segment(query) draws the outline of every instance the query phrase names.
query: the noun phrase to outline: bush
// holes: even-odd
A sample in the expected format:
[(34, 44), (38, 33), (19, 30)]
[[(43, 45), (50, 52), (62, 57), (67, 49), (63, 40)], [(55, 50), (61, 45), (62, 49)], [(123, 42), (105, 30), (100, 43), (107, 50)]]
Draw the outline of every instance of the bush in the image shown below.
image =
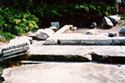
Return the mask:
[(21, 35), (36, 28), (38, 28), (38, 23), (39, 19), (35, 16), (33, 15), (29, 12), (25, 12), (15, 9), (11, 7), (4, 7), (2, 8), (1, 6), (0, 11), (0, 22), (1, 20), (0, 25), (0, 31), (3, 32), (10, 32), (11, 34), (20, 35)]
[[(106, 16), (111, 15), (109, 14), (113, 14), (117, 13), (115, 11), (116, 0), (74, 0), (76, 1), (72, 0), (52, 0), (54, 1), (50, 0), (40, 0), (38, 1), (34, 0), (31, 2), (29, 3), (32, 3), (32, 6), (30, 6), (30, 9), (33, 9), (31, 10), (30, 11), (41, 19), (40, 24), (41, 26), (45, 26), (45, 27), (49, 26), (50, 22), (53, 21), (59, 21), (63, 27), (64, 24), (72, 24), (80, 27), (87, 26), (93, 21), (98, 22), (96, 23), (100, 23), (101, 22), (103, 17)], [(37, 4), (37, 5), (34, 9), (33, 7)]]
[(0, 41), (7, 42), (14, 38), (15, 36), (16, 38), (16, 36), (8, 32), (3, 32), (5, 33), (0, 33)]
[[(37, 28), (38, 18), (40, 19), (39, 24), (40, 27), (46, 27), (50, 26), (50, 22), (53, 21), (59, 21), (61, 25), (62, 26), (66, 24), (72, 24), (80, 27), (87, 26), (93, 21), (100, 23), (103, 17), (111, 14), (115, 14), (116, 12), (115, 10), (116, 0), (0, 0), (0, 1), (2, 4), (1, 6), (5, 8), (1, 8), (1, 12), (4, 14), (0, 16), (0, 22), (2, 19), (2, 23), (0, 23), (0, 27), (6, 27), (7, 25), (7, 29), (3, 29), (6, 31), (11, 31), (12, 29), (12, 33), (20, 35), (22, 33), (26, 32), (34, 27), (35, 28)], [(5, 15), (4, 16), (4, 17), (1, 16)], [(12, 28), (13, 26), (13, 30)], [(27, 19), (28, 18), (30, 19)], [(35, 19), (32, 19), (33, 18)], [(5, 19), (7, 20), (4, 20)], [(32, 28), (29, 28), (30, 27)]]

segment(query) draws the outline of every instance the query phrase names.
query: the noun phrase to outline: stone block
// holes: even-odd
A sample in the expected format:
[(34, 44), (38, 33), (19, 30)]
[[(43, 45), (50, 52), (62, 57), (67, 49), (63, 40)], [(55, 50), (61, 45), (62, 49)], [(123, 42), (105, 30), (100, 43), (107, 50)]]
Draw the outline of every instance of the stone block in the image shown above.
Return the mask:
[(112, 42), (113, 42), (112, 45), (125, 45), (125, 39), (123, 38), (124, 39), (120, 38), (114, 38)]
[(115, 25), (119, 20), (120, 22), (120, 17), (119, 17), (116, 15), (112, 15), (108, 17)]
[(111, 27), (113, 27), (114, 26), (110, 19), (108, 17), (104, 17), (103, 19), (103, 23), (108, 26)]
[(125, 27), (122, 27), (119, 32), (120, 36), (125, 36)]

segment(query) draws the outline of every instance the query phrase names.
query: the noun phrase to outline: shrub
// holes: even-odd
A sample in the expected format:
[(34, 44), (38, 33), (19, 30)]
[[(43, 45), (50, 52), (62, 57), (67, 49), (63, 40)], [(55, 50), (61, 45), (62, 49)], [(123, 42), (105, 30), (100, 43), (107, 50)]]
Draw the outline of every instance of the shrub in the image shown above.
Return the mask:
[(1, 20), (0, 25), (0, 31), (3, 32), (10, 32), (11, 34), (20, 35), (29, 31), (33, 30), (34, 28), (38, 28), (38, 23), (39, 19), (35, 16), (30, 13), (31, 12), (26, 12), (20, 11), (11, 7), (4, 7), (2, 8), (1, 6), (0, 11), (0, 22)]
[[(116, 13), (115, 10), (116, 0), (0, 0), (2, 4), (6, 7), (9, 7), (9, 10), (5, 10), (8, 12), (14, 12), (9, 16), (14, 16), (15, 17), (14, 18), (11, 17), (9, 20), (11, 20), (11, 18), (14, 22), (14, 23), (12, 22), (7, 26), (9, 27), (13, 27), (14, 25), (14, 29), (18, 30), (21, 34), (24, 30), (26, 32), (28, 30), (25, 30), (26, 28), (23, 30), (22, 28), (20, 31), (19, 26), (23, 27), (25, 26), (20, 23), (23, 21), (23, 18), (21, 17), (15, 20), (14, 21), (13, 19), (16, 17), (13, 15), (15, 15), (16, 13), (17, 17), (21, 15), (18, 14), (22, 14), (22, 16), (25, 16), (25, 14), (30, 15), (34, 15), (41, 19), (39, 23), (39, 26), (46, 27), (50, 26), (50, 22), (53, 21), (59, 21), (63, 27), (64, 24), (71, 24), (82, 27), (83, 26), (89, 25), (92, 21), (96, 21), (98, 24), (101, 21), (102, 17), (106, 15), (114, 14)], [(31, 23), (30, 25), (26, 25), (25, 27), (29, 26), (32, 27), (33, 22), (30, 22)], [(16, 23), (20, 22), (18, 23), (22, 25), (19, 25), (15, 26), (15, 22), (16, 21)], [(28, 21), (27, 19), (25, 20), (29, 23), (29, 19)], [(1, 24), (0, 26), (5, 26)], [(37, 22), (36, 19), (34, 22)], [(27, 22), (26, 23), (23, 24), (27, 24)], [(18, 13), (17, 11), (18, 8)], [(7, 22), (6, 24), (8, 24)], [(23, 13), (20, 13), (21, 12)]]
[(5, 33), (0, 33), (0, 41), (7, 42), (14, 38), (16, 36), (8, 32), (3, 32)]
[[(103, 17), (106, 16), (110, 15), (111, 14), (115, 14), (116, 12), (115, 13), (115, 8), (116, 0), (60, 0), (62, 1), (58, 0), (40, 0), (38, 1), (34, 0), (31, 2), (29, 3), (32, 3), (32, 6), (30, 6), (32, 10), (29, 11), (31, 11), (41, 19), (43, 20), (40, 21), (40, 25), (44, 26), (46, 25), (48, 26), (51, 21), (58, 21), (62, 24), (61, 25), (67, 24), (71, 24), (82, 27), (82, 26), (86, 26), (93, 21), (98, 22), (96, 23), (100, 23), (101, 22)], [(33, 7), (37, 4), (37, 5), (34, 9)]]

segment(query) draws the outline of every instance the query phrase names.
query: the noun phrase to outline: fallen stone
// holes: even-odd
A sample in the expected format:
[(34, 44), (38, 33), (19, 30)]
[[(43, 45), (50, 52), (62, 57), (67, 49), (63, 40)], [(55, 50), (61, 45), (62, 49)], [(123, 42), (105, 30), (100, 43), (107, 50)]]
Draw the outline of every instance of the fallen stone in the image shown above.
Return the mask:
[(100, 47), (96, 46), (97, 47), (93, 47), (95, 48), (93, 49), (91, 54), (92, 56), (92, 60), (95, 61), (99, 62), (112, 63), (123, 63), (121, 64), (125, 63), (125, 53), (123, 48), (125, 47), (123, 46), (124, 47), (120, 46), (104, 46)]
[(59, 40), (48, 39), (50, 40), (44, 40), (46, 41), (42, 44), (47, 45), (57, 45), (58, 44), (57, 41)]
[[(68, 45), (69, 44), (69, 45), (73, 45), (73, 44), (77, 45), (78, 44), (78, 45), (82, 45), (82, 43), (80, 43), (81, 41), (86, 41), (87, 40), (89, 41), (90, 40), (91, 41), (91, 40), (96, 40), (97, 39), (97, 40), (104, 39), (104, 40), (108, 40), (109, 39), (110, 40), (111, 38), (108, 38), (107, 36), (104, 36), (104, 35), (83, 35), (83, 34), (57, 34), (55, 33), (54, 35), (47, 39), (45, 42), (46, 45), (48, 44), (48, 45), (51, 45), (51, 44), (62, 44), (62, 45), (65, 44), (65, 45)], [(62, 42), (62, 43), (59, 43), (59, 42)], [(58, 41), (60, 41), (58, 42)], [(76, 41), (74, 42), (74, 41)], [(77, 42), (78, 41), (78, 43)], [(63, 43), (63, 42), (65, 42)], [(74, 43), (72, 44), (72, 43)], [(55, 34), (56, 34), (56, 35)], [(51, 42), (52, 41), (52, 42)], [(79, 42), (80, 41), (80, 42)], [(93, 41), (92, 41), (93, 42)], [(70, 43), (71, 42), (71, 43)], [(75, 42), (76, 42), (76, 43)]]
[(112, 39), (90, 39), (92, 40), (89, 39), (87, 40), (81, 40), (81, 45), (111, 45), (112, 43)]
[(119, 33), (124, 33), (125, 35), (125, 27), (123, 27), (121, 28)]
[(29, 35), (35, 39), (41, 40), (45, 40), (49, 37), (53, 35), (55, 33), (52, 29), (46, 28), (48, 29), (39, 29), (35, 34)]
[(11, 40), (6, 46), (2, 47), (1, 46), (0, 53), (0, 60), (1, 62), (6, 60), (14, 58), (18, 56), (19, 58), (19, 56), (23, 56), (27, 54), (30, 46), (30, 38), (28, 37), (22, 36), (24, 37), (16, 37), (16, 38)]
[(125, 37), (110, 37), (103, 35), (86, 35), (80, 34), (76, 33), (78, 34), (62, 34), (54, 35), (49, 38), (45, 41), (45, 45), (52, 45), (50, 44), (55, 45), (59, 45), (57, 44), (62, 45), (125, 45), (124, 40), (125, 42)]
[[(37, 45), (37, 46), (35, 45), (31, 46), (29, 55), (27, 59), (27, 60), (44, 61), (73, 61), (77, 62), (94, 61), (101, 62), (101, 59), (103, 63), (103, 60), (107, 60), (107, 63), (125, 63), (125, 54), (124, 49), (125, 51), (125, 46), (84, 46), (76, 45), (78, 46), (66, 45), (45, 45), (41, 46)], [(109, 60), (110, 58), (110, 62)], [(107, 58), (104, 58), (105, 57)]]
[(119, 32), (120, 36), (125, 36), (125, 27), (122, 27)]
[(112, 39), (85, 39), (83, 40), (58, 40), (61, 42), (58, 44), (63, 45), (112, 45)]
[(4, 83), (42, 83), (40, 82), (45, 83), (125, 83), (125, 66), (123, 65), (115, 65), (91, 63), (51, 63), (46, 63), (44, 62), (43, 64), (39, 64), (25, 65), (18, 67), (12, 68), (8, 68), (3, 71), (2, 77), (4, 77)]
[(108, 17), (104, 17), (103, 20), (104, 25), (106, 25), (110, 27), (113, 27), (114, 26), (110, 19)]
[(85, 61), (83, 62), (87, 61), (91, 61), (91, 55), (88, 54), (91, 53), (91, 47), (87, 46), (89, 47), (77, 46), (61, 46), (55, 45), (49, 46), (51, 45), (46, 46), (42, 45), (44, 46), (39, 47), (41, 46), (32, 46), (30, 49), (29, 57), (28, 60), (38, 60), (47, 61), (45, 60), (50, 61), (79, 61), (77, 62)]
[(53, 26), (49, 27), (49, 29), (51, 29), (55, 32), (57, 32), (58, 28)]
[(97, 23), (96, 22), (92, 22), (90, 25), (90, 28), (93, 28), (97, 26)]
[(77, 30), (77, 27), (70, 27), (70, 30), (73, 31)]
[(118, 33), (112, 32), (111, 32), (107, 35), (110, 37), (115, 37), (117, 34)]
[(19, 36), (21, 37), (17, 37), (9, 41), (8, 46), (12, 46), (21, 44), (26, 43), (30, 45), (32, 42), (32, 38), (31, 37), (23, 36)]
[(86, 35), (95, 35), (97, 33), (93, 30), (86, 30)]
[(112, 22), (112, 23), (116, 24), (119, 20), (120, 22), (120, 17), (117, 16), (117, 15), (113, 15), (108, 17)]
[(54, 34), (54, 36), (57, 35), (64, 33), (66, 30), (70, 30), (70, 27), (73, 27), (73, 25), (66, 25), (64, 26), (58, 31)]
[(118, 38), (114, 38), (112, 41), (112, 45), (125, 45), (125, 41), (124, 37), (116, 37)]
[(51, 22), (51, 24), (50, 22), (51, 26), (58, 27), (59, 29), (60, 25), (59, 22)]

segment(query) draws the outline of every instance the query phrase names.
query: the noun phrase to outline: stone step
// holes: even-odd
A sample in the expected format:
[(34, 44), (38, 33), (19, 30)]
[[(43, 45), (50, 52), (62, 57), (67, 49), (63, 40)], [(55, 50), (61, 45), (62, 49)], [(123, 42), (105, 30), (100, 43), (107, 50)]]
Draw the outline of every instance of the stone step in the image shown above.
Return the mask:
[(31, 46), (29, 55), (26, 56), (21, 59), (26, 60), (43, 61), (73, 61), (78, 62), (95, 61), (99, 62), (114, 63), (125, 63), (125, 46), (74, 46), (60, 45), (62, 46), (56, 45), (45, 45), (41, 46)]
[(49, 61), (78, 61), (76, 62), (81, 61), (91, 61), (91, 56), (87, 53), (91, 53), (91, 48), (89, 47), (87, 48), (79, 46), (75, 47), (77, 46), (73, 47), (75, 46), (32, 46), (30, 50), (29, 56), (28, 54), (26, 58), (26, 59), (28, 58), (30, 60), (36, 60), (40, 61), (38, 60)]

